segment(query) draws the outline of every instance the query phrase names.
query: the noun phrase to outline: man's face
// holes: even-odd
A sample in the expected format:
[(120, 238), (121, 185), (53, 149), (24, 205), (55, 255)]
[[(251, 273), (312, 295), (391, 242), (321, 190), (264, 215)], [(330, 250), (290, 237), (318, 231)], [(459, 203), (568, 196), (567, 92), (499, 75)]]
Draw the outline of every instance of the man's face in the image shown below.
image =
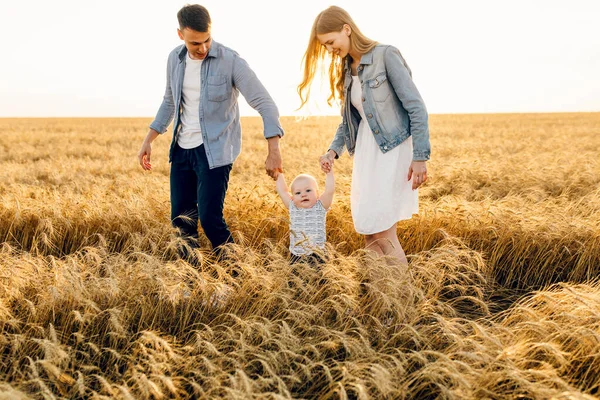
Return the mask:
[(212, 43), (212, 39), (210, 30), (210, 26), (207, 32), (199, 32), (186, 27), (182, 30), (178, 29), (178, 35), (184, 42), (190, 57), (195, 60), (203, 60), (207, 56)]

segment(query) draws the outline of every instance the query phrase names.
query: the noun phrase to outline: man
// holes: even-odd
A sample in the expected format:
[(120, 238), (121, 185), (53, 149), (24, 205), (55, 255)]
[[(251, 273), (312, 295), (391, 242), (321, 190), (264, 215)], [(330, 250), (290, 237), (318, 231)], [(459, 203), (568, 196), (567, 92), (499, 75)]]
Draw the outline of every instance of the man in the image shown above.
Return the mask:
[[(150, 170), (151, 143), (165, 131), (174, 118), (173, 137), (169, 154), (171, 164), (170, 179), (171, 217), (173, 224), (192, 249), (198, 247), (198, 219), (213, 248), (218, 252), (221, 245), (233, 242), (229, 228), (223, 217), (223, 208), (232, 164), (240, 153), (242, 139), (237, 94), (242, 93), (248, 104), (258, 111), (263, 120), (265, 138), (268, 144), (268, 153), (265, 165), (267, 174), (274, 180), (282, 169), (282, 160), (279, 148), (279, 139), (285, 134), (279, 122), (279, 112), (272, 98), (246, 62), (233, 50), (213, 41), (211, 34), (211, 18), (206, 8), (200, 5), (185, 5), (177, 14), (179, 24), (178, 35), (185, 42), (169, 54), (167, 65), (167, 80), (165, 94), (161, 105), (138, 154), (140, 164), (144, 170)], [(180, 251), (180, 255), (186, 258), (190, 255), (184, 246)]]

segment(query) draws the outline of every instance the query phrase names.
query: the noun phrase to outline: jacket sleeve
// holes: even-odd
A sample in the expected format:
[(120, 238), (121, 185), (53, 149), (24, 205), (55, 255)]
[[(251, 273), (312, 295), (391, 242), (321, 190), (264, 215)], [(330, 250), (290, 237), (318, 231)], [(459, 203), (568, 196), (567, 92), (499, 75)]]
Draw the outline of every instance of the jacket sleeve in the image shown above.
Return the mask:
[[(342, 155), (346, 147), (345, 142), (344, 135), (347, 128), (345, 118), (342, 118), (342, 122), (339, 125), (337, 129), (334, 137), (329, 147), (329, 150), (333, 150), (337, 154), (336, 158)], [(342, 113), (343, 115), (343, 110)]]
[(233, 72), (233, 82), (250, 106), (258, 112), (262, 117), (264, 128), (264, 135), (266, 139), (277, 136), (283, 137), (284, 131), (279, 120), (279, 111), (274, 101), (262, 83), (244, 59), (236, 55), (234, 59)]
[(413, 139), (413, 160), (418, 161), (428, 160), (430, 157), (430, 149), (428, 119), (428, 114), (423, 100), (412, 79), (412, 74), (399, 50), (392, 46), (388, 46), (385, 51), (384, 57), (387, 76), (391, 83), (398, 98), (408, 113), (410, 121), (410, 128)]
[(173, 63), (174, 58), (171, 52), (167, 63), (166, 86), (162, 102), (156, 115), (154, 121), (150, 124), (150, 128), (162, 134), (166, 132), (170, 123), (172, 122), (174, 116), (175, 108), (173, 94), (171, 88), (172, 73), (175, 67)]

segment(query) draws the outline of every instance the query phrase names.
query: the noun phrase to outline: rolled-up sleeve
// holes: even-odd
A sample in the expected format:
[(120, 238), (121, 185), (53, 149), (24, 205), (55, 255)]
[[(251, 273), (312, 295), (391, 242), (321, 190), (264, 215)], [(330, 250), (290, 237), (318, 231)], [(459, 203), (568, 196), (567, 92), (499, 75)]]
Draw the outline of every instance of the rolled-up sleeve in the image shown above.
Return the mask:
[(336, 154), (336, 158), (342, 155), (346, 147), (345, 146), (344, 133), (345, 135), (345, 121), (342, 121), (339, 125), (336, 132), (334, 137), (329, 147), (329, 150), (333, 150)]
[(391, 83), (398, 98), (409, 115), (410, 123), (410, 130), (413, 137), (413, 159), (421, 161), (430, 159), (430, 144), (429, 139), (428, 116), (425, 104), (419, 92), (412, 79), (411, 72), (407, 66), (399, 50), (392, 46), (388, 46), (385, 52), (385, 62), (387, 75)]
[(173, 53), (169, 57), (167, 64), (166, 85), (165, 91), (162, 102), (154, 119), (150, 125), (150, 128), (162, 134), (166, 132), (170, 123), (172, 122), (174, 116), (175, 108), (173, 94), (171, 88), (171, 76), (173, 65)]
[(243, 58), (236, 56), (234, 60), (233, 71), (233, 77), (234, 83), (249, 105), (261, 115), (263, 122), (264, 135), (266, 139), (277, 136), (283, 137), (284, 131), (279, 120), (279, 111), (274, 101), (264, 86), (254, 72)]

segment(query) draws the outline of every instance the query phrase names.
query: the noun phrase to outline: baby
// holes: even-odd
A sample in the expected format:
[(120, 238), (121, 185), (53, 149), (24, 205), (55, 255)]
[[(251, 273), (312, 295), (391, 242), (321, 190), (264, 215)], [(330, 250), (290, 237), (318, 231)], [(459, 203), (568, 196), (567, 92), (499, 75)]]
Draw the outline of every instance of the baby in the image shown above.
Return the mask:
[(314, 250), (324, 250), (326, 241), (326, 214), (333, 200), (335, 186), (333, 168), (326, 175), (324, 194), (320, 195), (317, 180), (313, 176), (306, 174), (301, 174), (295, 177), (291, 184), (291, 193), (289, 192), (283, 172), (278, 174), (276, 185), (277, 191), (285, 206), (289, 209), (290, 223), (290, 244), (289, 248), (292, 264), (301, 260), (316, 261), (322, 261), (321, 257)]

